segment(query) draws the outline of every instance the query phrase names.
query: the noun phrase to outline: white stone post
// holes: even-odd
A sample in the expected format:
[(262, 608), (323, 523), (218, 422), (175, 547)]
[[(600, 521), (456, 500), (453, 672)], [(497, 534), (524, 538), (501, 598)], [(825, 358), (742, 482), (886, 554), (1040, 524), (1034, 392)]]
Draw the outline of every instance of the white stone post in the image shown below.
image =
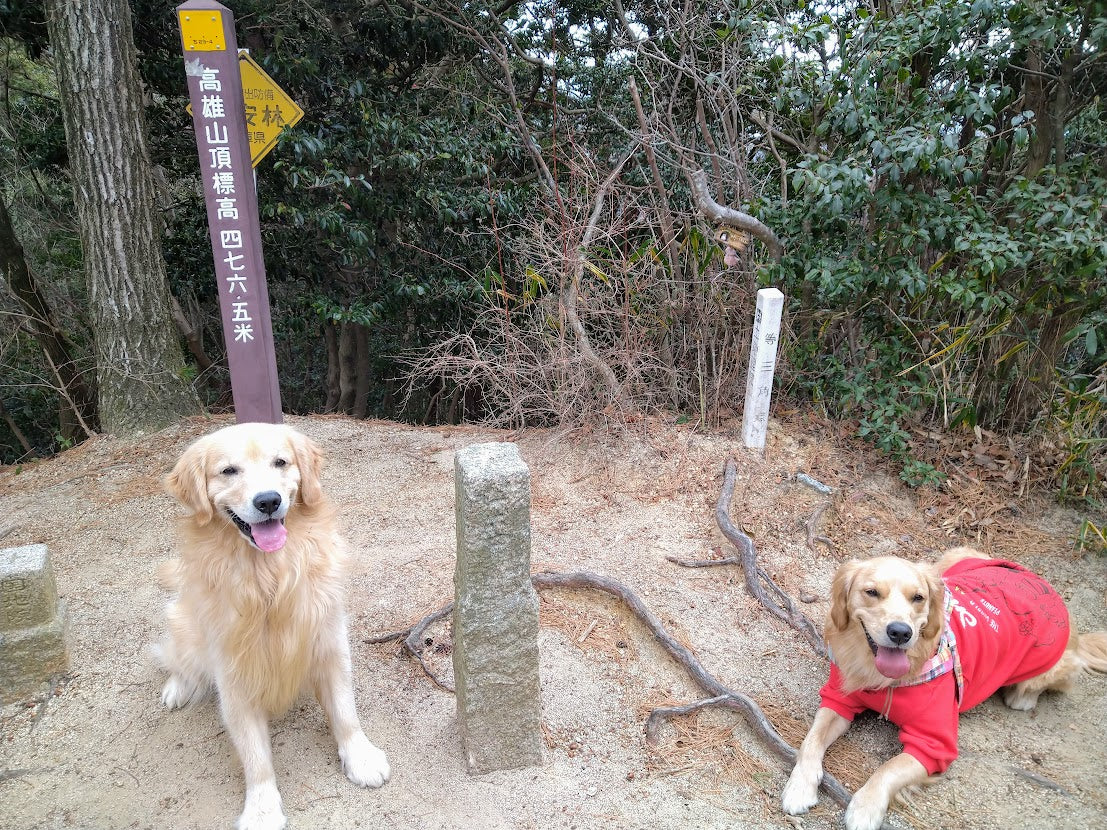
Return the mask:
[(764, 288), (757, 292), (756, 307), (747, 379), (743, 424), (743, 443), (749, 449), (764, 450), (784, 301), (784, 295), (777, 288)]

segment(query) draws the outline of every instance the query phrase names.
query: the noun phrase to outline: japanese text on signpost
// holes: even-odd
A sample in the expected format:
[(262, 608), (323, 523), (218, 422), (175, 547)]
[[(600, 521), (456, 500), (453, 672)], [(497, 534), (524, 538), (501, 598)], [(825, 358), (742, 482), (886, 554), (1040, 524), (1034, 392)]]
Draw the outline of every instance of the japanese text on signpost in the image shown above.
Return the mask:
[(239, 422), (252, 421), (281, 422), (282, 416), (257, 206), (245, 120), (242, 86), (231, 11), (210, 0), (192, 0), (178, 7), (186, 69), (211, 240), (236, 417)]

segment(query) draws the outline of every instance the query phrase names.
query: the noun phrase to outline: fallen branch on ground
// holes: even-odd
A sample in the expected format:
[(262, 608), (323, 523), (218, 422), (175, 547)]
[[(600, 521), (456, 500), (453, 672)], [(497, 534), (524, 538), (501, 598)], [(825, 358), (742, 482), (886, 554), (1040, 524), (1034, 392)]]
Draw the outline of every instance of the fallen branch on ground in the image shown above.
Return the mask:
[[(672, 714), (681, 714), (710, 706), (718, 706), (738, 710), (752, 729), (777, 755), (794, 762), (796, 752), (777, 732), (756, 702), (742, 693), (729, 689), (711, 674), (688, 648), (679, 643), (665, 628), (660, 620), (632, 590), (615, 580), (588, 572), (546, 573), (532, 574), (532, 581), (536, 589), (589, 589), (601, 591), (618, 598), (650, 631), (658, 643), (689, 673), (696, 684), (713, 697), (684, 707), (664, 707), (654, 710), (649, 717), (645, 728), (647, 740), (652, 744), (656, 742), (660, 719)], [(420, 620), (411, 628), (369, 638), (365, 642), (380, 643), (403, 638), (405, 647), (419, 662), (434, 682), (444, 688), (450, 688), (432, 674), (422, 659), (422, 636), (429, 625), (447, 616), (453, 608), (452, 602)], [(849, 791), (831, 775), (826, 773), (821, 788), (842, 807), (849, 803)]]

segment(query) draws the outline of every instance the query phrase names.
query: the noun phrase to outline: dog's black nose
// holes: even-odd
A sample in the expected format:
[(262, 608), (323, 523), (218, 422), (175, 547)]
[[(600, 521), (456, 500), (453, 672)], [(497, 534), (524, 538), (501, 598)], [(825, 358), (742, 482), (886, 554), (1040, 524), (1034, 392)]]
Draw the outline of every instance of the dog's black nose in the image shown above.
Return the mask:
[(275, 491), (268, 491), (257, 494), (253, 499), (253, 506), (259, 511), (267, 515), (271, 515), (280, 507), (282, 500), (281, 495)]
[(886, 628), (886, 634), (891, 641), (898, 646), (906, 644), (911, 638), (913, 633), (912, 629), (908, 624), (900, 622), (895, 622), (890, 624)]

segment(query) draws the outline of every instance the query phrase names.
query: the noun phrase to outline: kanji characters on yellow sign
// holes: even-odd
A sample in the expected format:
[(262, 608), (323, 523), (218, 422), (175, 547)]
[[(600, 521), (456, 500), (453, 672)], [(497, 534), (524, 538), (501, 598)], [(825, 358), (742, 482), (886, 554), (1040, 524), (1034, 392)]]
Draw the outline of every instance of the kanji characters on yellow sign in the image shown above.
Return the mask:
[[(301, 120), (305, 113), (275, 82), (246, 51), (239, 51), (239, 61), (246, 120), (246, 127), (251, 153), (251, 163), (254, 168), (273, 148), (284, 126), (293, 126)], [(192, 107), (190, 103), (185, 109), (192, 115)]]
[(248, 53), (240, 52), (240, 63), (246, 118), (246, 128), (250, 144), (253, 167), (272, 149), (284, 126), (293, 126), (303, 118), (304, 112), (264, 71)]

